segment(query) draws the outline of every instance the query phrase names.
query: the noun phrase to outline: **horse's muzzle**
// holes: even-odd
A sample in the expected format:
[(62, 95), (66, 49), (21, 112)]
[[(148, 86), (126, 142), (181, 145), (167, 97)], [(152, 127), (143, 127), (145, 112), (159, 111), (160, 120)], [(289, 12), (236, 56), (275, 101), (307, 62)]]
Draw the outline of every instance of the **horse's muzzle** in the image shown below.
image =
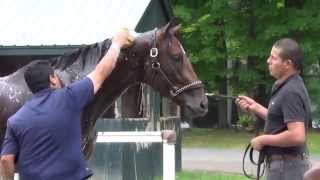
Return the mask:
[(202, 100), (197, 103), (198, 102), (192, 102), (185, 105), (184, 110), (184, 115), (186, 115), (193, 118), (201, 117), (207, 114), (208, 110), (208, 100), (206, 96), (202, 99)]

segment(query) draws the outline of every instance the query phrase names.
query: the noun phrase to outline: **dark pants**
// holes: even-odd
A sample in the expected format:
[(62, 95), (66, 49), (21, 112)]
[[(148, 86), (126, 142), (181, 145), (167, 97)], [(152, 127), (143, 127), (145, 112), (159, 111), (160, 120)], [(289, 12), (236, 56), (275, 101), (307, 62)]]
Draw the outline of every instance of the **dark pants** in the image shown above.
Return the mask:
[(283, 160), (285, 159), (279, 160), (270, 160), (267, 162), (266, 175), (266, 180), (303, 180), (303, 176), (305, 172), (309, 169), (310, 165), (310, 161), (306, 158), (307, 159), (289, 159)]

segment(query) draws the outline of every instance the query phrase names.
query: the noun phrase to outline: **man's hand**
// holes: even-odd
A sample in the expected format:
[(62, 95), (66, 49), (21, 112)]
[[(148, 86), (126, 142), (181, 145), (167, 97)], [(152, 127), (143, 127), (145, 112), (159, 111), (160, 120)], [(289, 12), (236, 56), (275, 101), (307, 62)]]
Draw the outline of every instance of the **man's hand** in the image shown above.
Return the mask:
[(114, 36), (112, 40), (112, 44), (115, 44), (119, 46), (119, 48), (126, 48), (132, 45), (134, 41), (134, 37), (131, 35), (130, 34), (128, 29), (126, 28), (121, 28)]
[(265, 120), (267, 117), (268, 109), (263, 106), (262, 105), (258, 103), (254, 100), (253, 99), (246, 96), (238, 96), (236, 100), (235, 101), (236, 104), (245, 112), (253, 113), (254, 114)]
[(237, 103), (235, 104), (238, 104), (241, 109), (246, 112), (250, 112), (254, 111), (255, 107), (257, 103), (252, 99), (246, 96), (238, 96), (235, 102)]
[(262, 149), (264, 145), (262, 141), (263, 139), (263, 135), (261, 136), (256, 137), (251, 140), (251, 144), (253, 148), (254, 149), (258, 151), (262, 150)]
[(106, 78), (110, 75), (116, 64), (121, 48), (125, 48), (130, 46), (132, 45), (134, 40), (133, 36), (130, 35), (128, 29), (124, 28), (122, 28), (115, 34), (112, 40), (112, 44), (110, 48), (109, 48), (107, 52), (97, 65), (95, 68), (88, 76), (92, 81), (94, 90), (94, 95), (99, 90), (102, 84)]

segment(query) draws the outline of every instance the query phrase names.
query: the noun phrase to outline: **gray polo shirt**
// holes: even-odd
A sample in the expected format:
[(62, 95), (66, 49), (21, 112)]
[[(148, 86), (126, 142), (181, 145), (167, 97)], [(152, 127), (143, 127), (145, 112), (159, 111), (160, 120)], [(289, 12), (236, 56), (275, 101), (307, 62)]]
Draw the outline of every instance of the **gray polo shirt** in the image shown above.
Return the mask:
[[(290, 76), (286, 81), (280, 84), (274, 84), (272, 90), (271, 98), (269, 102), (267, 118), (265, 128), (265, 134), (277, 134), (287, 130), (287, 123), (300, 121), (305, 123), (306, 129), (311, 118), (310, 101), (308, 93), (302, 79), (299, 74), (295, 74)], [(294, 147), (285, 147), (287, 148), (280, 147), (276, 147), (266, 146), (266, 152), (269, 154), (302, 154), (306, 152), (306, 145)]]

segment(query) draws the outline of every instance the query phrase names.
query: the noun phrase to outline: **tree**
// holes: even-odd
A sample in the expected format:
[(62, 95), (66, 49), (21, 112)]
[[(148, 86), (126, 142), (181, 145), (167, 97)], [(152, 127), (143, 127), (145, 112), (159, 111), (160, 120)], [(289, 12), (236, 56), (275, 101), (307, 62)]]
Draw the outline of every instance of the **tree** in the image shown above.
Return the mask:
[[(251, 0), (197, 0), (181, 1), (175, 0), (173, 3), (176, 16), (180, 19), (183, 28), (182, 35), (187, 52), (200, 78), (204, 81), (209, 92), (221, 91), (221, 85), (229, 77), (235, 94), (246, 92), (255, 95), (263, 101), (267, 100), (265, 94), (269, 94), (273, 80), (268, 73), (266, 65), (266, 60), (270, 52), (272, 44), (277, 40), (284, 37), (290, 37), (297, 40), (302, 47), (305, 57), (305, 65), (303, 75), (307, 83), (307, 87), (311, 93), (313, 104), (320, 104), (320, 89), (315, 80), (319, 77), (320, 31), (320, 2), (316, 0), (263, 0), (259, 1)], [(231, 61), (233, 66), (230, 70), (226, 68), (227, 61)]]

